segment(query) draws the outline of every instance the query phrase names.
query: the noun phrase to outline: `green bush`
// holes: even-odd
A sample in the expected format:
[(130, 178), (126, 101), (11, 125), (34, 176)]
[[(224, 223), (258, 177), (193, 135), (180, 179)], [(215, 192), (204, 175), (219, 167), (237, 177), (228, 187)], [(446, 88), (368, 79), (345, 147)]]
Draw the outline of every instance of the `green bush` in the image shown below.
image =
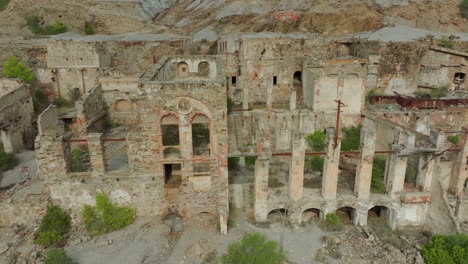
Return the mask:
[(459, 4), (460, 13), (463, 17), (468, 18), (468, 0), (461, 0)]
[(442, 97), (446, 97), (448, 94), (448, 86), (443, 86), (439, 87), (432, 87), (432, 89), (428, 90), (424, 90), (420, 89), (413, 93), (416, 95), (424, 98), (427, 99), (431, 98), (432, 99), (437, 99)]
[(325, 217), (325, 221), (329, 224), (334, 225), (338, 225), (340, 222), (340, 220), (338, 216), (334, 213), (327, 213)]
[(14, 167), (18, 164), (18, 160), (16, 156), (12, 153), (0, 152), (0, 172), (8, 170)]
[(254, 156), (249, 156), (245, 157), (245, 165), (248, 167), (254, 166), (256, 162), (256, 157)]
[(95, 34), (95, 31), (93, 26), (91, 26), (93, 25), (87, 22), (85, 22), (85, 26), (84, 31), (87, 35), (91, 35)]
[(36, 114), (40, 114), (49, 104), (49, 100), (47, 96), (39, 89), (35, 88), (31, 90), (31, 94), (33, 102), (33, 108)]
[(421, 252), (425, 260), (426, 264), (468, 264), (468, 234), (458, 234), (456, 235), (449, 235), (445, 236), (441, 235), (434, 235), (431, 239), (427, 244), (423, 246)]
[(455, 135), (453, 136), (448, 136), (448, 141), (454, 144), (458, 144), (460, 139), (459, 135)]
[(82, 211), (82, 218), (86, 229), (91, 235), (95, 236), (122, 229), (132, 223), (136, 215), (136, 210), (129, 206), (119, 206), (115, 203), (110, 202), (108, 196), (103, 192), (96, 194), (96, 206), (85, 205)]
[(443, 36), (439, 41), (438, 46), (440, 47), (452, 49), (454, 46), (454, 45), (453, 41), (448, 38), (445, 36)]
[(72, 171), (70, 172), (83, 172), (84, 170), (81, 163), (81, 157), (83, 153), (82, 152), (80, 149), (73, 149), (71, 153), (72, 155), (71, 166), (70, 170)]
[(367, 97), (376, 96), (385, 96), (385, 93), (375, 88), (373, 89), (372, 89), (367, 93)]
[(71, 258), (67, 256), (66, 252), (62, 249), (51, 249), (47, 251), (46, 259), (44, 260), (44, 264), (75, 264), (78, 262), (74, 262)]
[(279, 247), (277, 242), (267, 239), (266, 236), (258, 233), (245, 233), (241, 241), (232, 243), (228, 247), (228, 251), (226, 255), (222, 256), (222, 263), (225, 264), (280, 264), (287, 259), (286, 258), (283, 252)]
[(386, 158), (383, 156), (374, 156), (373, 163), (372, 171), (371, 186), (371, 192), (376, 193), (384, 194), (386, 192), (386, 188), (384, 182), (384, 175), (386, 163)]
[(362, 126), (363, 125), (357, 125), (359, 126), (354, 126), (346, 128), (341, 129), (343, 136), (341, 143), (341, 151), (344, 151), (359, 150), (360, 144), (360, 134)]
[(20, 62), (16, 56), (12, 55), (10, 55), (7, 61), (4, 63), (3, 68), (3, 73), (6, 77), (11, 78), (18, 78), (23, 80), (27, 83), (30, 84), (35, 78), (35, 77), (31, 72), (24, 64)]
[(40, 20), (39, 16), (35, 15), (31, 16), (27, 16), (26, 21), (27, 25), (31, 31), (35, 34), (50, 35), (54, 35), (63, 33), (67, 32), (67, 29), (65, 25), (58, 19), (57, 19), (53, 25), (47, 25), (43, 28), (40, 24)]
[(4, 10), (10, 1), (11, 0), (0, 0), (0, 11)]
[(41, 223), (36, 235), (35, 243), (42, 246), (58, 246), (62, 242), (64, 238), (64, 234), (70, 229), (71, 223), (71, 219), (70, 215), (59, 207), (53, 205), (48, 207), (45, 216), (42, 218)]
[(306, 156), (304, 167), (305, 167), (306, 171), (310, 172), (315, 171), (323, 171), (324, 163), (324, 158), (323, 156), (315, 155), (313, 156)]
[(239, 168), (239, 162), (240, 158), (238, 157), (229, 157), (228, 160), (228, 170), (234, 170)]
[(306, 139), (308, 143), (312, 148), (315, 151), (322, 151), (325, 149), (326, 145), (325, 143), (326, 135), (323, 131), (319, 130), (318, 130), (314, 132), (314, 133), (307, 136)]

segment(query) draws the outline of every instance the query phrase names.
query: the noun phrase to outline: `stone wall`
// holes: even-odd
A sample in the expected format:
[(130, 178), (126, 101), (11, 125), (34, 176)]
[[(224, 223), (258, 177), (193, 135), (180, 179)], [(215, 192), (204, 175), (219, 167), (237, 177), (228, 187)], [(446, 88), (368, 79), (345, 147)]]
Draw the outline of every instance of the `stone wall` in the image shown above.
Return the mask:
[[(76, 117), (77, 129), (78, 134), (85, 135), (89, 132), (101, 132), (104, 130), (105, 122), (103, 117), (106, 115), (106, 106), (103, 97), (102, 92), (102, 88), (99, 86), (97, 86), (81, 97), (75, 104), (76, 109), (77, 113)], [(100, 124), (96, 124), (99, 120)]]

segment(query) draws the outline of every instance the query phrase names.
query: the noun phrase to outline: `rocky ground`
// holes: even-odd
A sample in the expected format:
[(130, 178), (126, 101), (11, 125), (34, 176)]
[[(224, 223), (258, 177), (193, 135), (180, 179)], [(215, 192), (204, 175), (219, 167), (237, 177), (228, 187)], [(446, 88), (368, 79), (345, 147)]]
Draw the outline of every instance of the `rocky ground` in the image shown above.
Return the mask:
[[(421, 244), (427, 242), (430, 233), (414, 229), (390, 231), (382, 221), (377, 219), (371, 220), (371, 225), (364, 229), (345, 224), (340, 231), (325, 231), (331, 228), (319, 220), (314, 220), (304, 225), (284, 228), (280, 222), (261, 225), (252, 224), (241, 211), (234, 211), (232, 217), (234, 221), (228, 235), (224, 236), (217, 231), (217, 220), (210, 215), (201, 215), (185, 221), (176, 216), (163, 219), (156, 217), (140, 217), (131, 225), (123, 230), (96, 237), (89, 236), (81, 225), (75, 223), (64, 245), (67, 254), (81, 264), (110, 263), (115, 264), (144, 263), (177, 264), (217, 264), (221, 255), (225, 253), (229, 244), (240, 239), (244, 232), (260, 232), (283, 245), (288, 257), (288, 263), (302, 264), (317, 263), (377, 263), (381, 264), (424, 263), (419, 252)], [(18, 225), (17, 226), (0, 228), (0, 264), (23, 263), (40, 263), (45, 253), (44, 249), (33, 244), (35, 228)]]

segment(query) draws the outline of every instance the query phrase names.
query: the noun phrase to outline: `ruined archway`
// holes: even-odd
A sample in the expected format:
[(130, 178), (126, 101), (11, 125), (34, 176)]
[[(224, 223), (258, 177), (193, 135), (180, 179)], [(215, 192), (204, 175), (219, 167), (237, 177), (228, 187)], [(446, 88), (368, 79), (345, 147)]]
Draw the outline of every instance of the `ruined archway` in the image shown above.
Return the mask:
[(306, 222), (310, 222), (321, 217), (323, 214), (323, 213), (320, 209), (314, 208), (311, 208), (304, 210), (301, 216), (301, 222), (306, 223)]
[(163, 218), (163, 222), (170, 227), (171, 233), (175, 233), (179, 232), (183, 230), (183, 217), (180, 215), (176, 213), (169, 213)]
[(269, 212), (267, 217), (267, 221), (270, 223), (285, 223), (287, 222), (289, 217), (289, 211), (283, 208), (278, 208), (280, 209), (275, 209)]
[(132, 107), (131, 101), (123, 99), (118, 99), (120, 100), (115, 101), (114, 106), (114, 110), (117, 112), (126, 112), (131, 111)]
[(208, 62), (204, 61), (198, 64), (198, 76), (201, 77), (209, 77), (210, 73), (210, 66)]
[(355, 209), (351, 207), (347, 206), (343, 207), (342, 207), (336, 210), (336, 215), (340, 218), (341, 222), (345, 224), (349, 224), (352, 223), (355, 216)]
[(368, 214), (367, 221), (368, 225), (381, 225), (383, 224), (387, 226), (390, 213), (390, 211), (387, 207), (383, 206), (375, 206), (368, 210)]
[(185, 78), (189, 76), (189, 67), (187, 63), (185, 62), (179, 62), (177, 66), (178, 72), (177, 76), (180, 78)]

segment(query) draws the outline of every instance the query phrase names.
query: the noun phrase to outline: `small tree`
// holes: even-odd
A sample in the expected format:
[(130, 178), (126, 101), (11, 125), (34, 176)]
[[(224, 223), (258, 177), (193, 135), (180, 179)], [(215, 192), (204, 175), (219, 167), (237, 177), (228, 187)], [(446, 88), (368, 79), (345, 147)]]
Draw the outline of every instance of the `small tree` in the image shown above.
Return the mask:
[(41, 220), (41, 224), (36, 234), (35, 243), (44, 246), (57, 246), (63, 241), (64, 235), (71, 227), (71, 219), (70, 215), (59, 207), (54, 205), (48, 207), (46, 214)]
[(222, 263), (225, 264), (280, 264), (287, 259), (286, 258), (282, 250), (278, 246), (278, 242), (267, 240), (266, 236), (258, 233), (245, 233), (241, 241), (233, 243), (229, 245), (227, 254), (222, 257)]
[(423, 246), (421, 252), (427, 264), (464, 264), (468, 263), (468, 234), (459, 234), (457, 235), (450, 235), (446, 236), (440, 235), (434, 235), (431, 239), (427, 244)]
[(448, 136), (448, 141), (454, 144), (458, 144), (460, 140), (460, 139), (459, 135), (456, 135), (452, 136)]
[(313, 149), (315, 151), (322, 151), (324, 150), (326, 145), (325, 144), (326, 135), (323, 131), (319, 130), (318, 130), (314, 132), (314, 133), (307, 136), (306, 139), (308, 143)]
[(32, 83), (32, 82), (35, 78), (33, 74), (31, 72), (24, 64), (20, 62), (16, 56), (12, 55), (10, 55), (7, 61), (4, 63), (3, 68), (3, 73), (6, 77), (11, 78), (18, 78), (23, 80), (27, 83)]

